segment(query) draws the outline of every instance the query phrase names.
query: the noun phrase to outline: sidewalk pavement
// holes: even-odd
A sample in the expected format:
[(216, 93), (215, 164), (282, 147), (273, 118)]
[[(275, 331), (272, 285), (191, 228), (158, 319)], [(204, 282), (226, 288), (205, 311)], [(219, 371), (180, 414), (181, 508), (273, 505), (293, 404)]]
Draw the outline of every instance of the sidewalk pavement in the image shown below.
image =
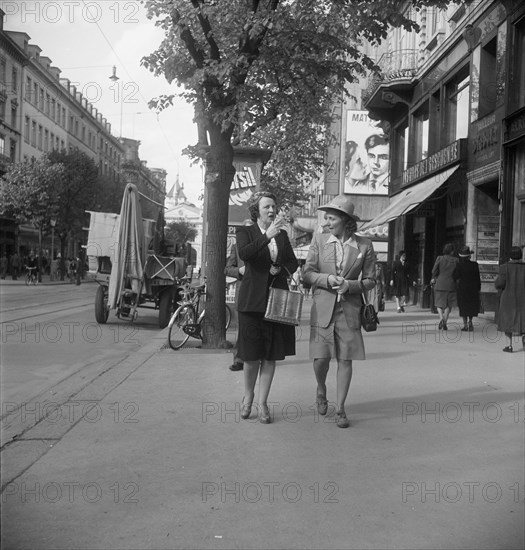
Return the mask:
[[(35, 284), (40, 285), (65, 285), (63, 284), (75, 285), (76, 281), (71, 282), (67, 277), (63, 281), (57, 280), (51, 280), (50, 275), (42, 275), (42, 282)], [(13, 280), (11, 276), (8, 276), (4, 279), (0, 279), (0, 285), (25, 285), (25, 274), (21, 274), (16, 280)], [(87, 276), (81, 280), (81, 284), (96, 282), (91, 278)]]
[[(488, 315), (478, 318), (473, 333), (460, 332), (457, 316), (450, 319), (447, 333), (437, 331), (437, 315), (409, 306), (406, 314), (397, 314), (389, 302), (377, 332), (364, 335), (368, 360), (354, 362), (354, 376), (346, 408), (352, 427), (340, 430), (334, 422), (332, 404), (325, 418), (315, 411), (315, 381), (308, 353), (308, 300), (303, 323), (297, 330), (297, 355), (278, 364), (270, 396), (274, 422), (268, 426), (258, 423), (254, 414), (247, 422), (240, 419), (240, 401), (243, 394), (243, 373), (229, 371), (230, 353), (187, 348), (176, 352), (164, 347), (166, 330), (142, 350), (136, 366), (119, 379), (91, 384), (75, 396), (76, 407), (62, 408), (52, 421), (46, 417), (2, 452), (3, 483), (25, 451), (41, 446), (32, 463), (6, 486), (2, 494), (2, 548), (141, 548), (194, 548), (511, 549), (524, 547), (525, 436), (524, 431), (524, 353), (516, 340), (514, 354), (503, 353), (504, 341)], [(328, 399), (334, 400), (336, 368), (333, 363), (328, 378)]]

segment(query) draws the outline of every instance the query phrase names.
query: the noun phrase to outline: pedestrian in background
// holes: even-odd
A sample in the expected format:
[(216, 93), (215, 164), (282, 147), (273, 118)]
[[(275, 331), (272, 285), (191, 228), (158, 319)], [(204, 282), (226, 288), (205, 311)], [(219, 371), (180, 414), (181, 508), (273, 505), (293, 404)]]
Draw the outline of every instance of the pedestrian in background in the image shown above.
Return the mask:
[(330, 203), (318, 208), (324, 212), (329, 233), (315, 233), (307, 257), (303, 275), (305, 282), (312, 285), (314, 302), (311, 309), (310, 354), (317, 383), (316, 404), (319, 414), (326, 415), (328, 407), (326, 381), (331, 358), (335, 358), (337, 362), (336, 422), (338, 427), (347, 429), (350, 425), (345, 410), (345, 403), (352, 378), (353, 360), (365, 360), (365, 350), (362, 336), (360, 311), (363, 303), (362, 294), (371, 290), (375, 284), (375, 255), (371, 240), (356, 235), (358, 218), (354, 213), (354, 205), (347, 195), (338, 195)]
[(393, 293), (396, 301), (397, 313), (405, 312), (404, 308), (407, 304), (407, 300), (409, 297), (410, 279), (409, 266), (406, 260), (406, 254), (404, 250), (399, 251), (399, 260), (394, 260), (392, 268), (392, 277), (390, 284), (393, 288)]
[(455, 276), (457, 283), (457, 299), (460, 315), (463, 319), (463, 324), (462, 331), (474, 331), (472, 319), (478, 316), (480, 309), (480, 297), (481, 283), (479, 267), (478, 263), (469, 259), (472, 253), (468, 246), (463, 246), (459, 253), (459, 260), (456, 269)]
[(443, 249), (443, 255), (437, 257), (432, 270), (432, 276), (431, 283), (434, 287), (435, 302), (440, 318), (439, 329), (447, 331), (447, 323), (451, 310), (457, 303), (457, 287), (455, 277), (455, 273), (458, 262), (458, 258), (454, 256), (455, 251), (453, 243), (446, 243)]
[(8, 269), (8, 266), (9, 262), (5, 252), (1, 256), (0, 261), (0, 275), (2, 280), (5, 280)]
[(507, 346), (502, 350), (505, 352), (513, 352), (512, 339), (513, 334), (521, 335), (523, 347), (525, 352), (525, 264), (522, 260), (522, 252), (521, 248), (517, 246), (512, 246), (510, 252), (510, 257), (509, 262), (504, 264), (499, 267), (499, 273), (494, 283), (496, 288), (501, 291), (498, 313), (496, 319), (498, 330), (504, 332), (507, 340)]
[(19, 273), (20, 264), (20, 260), (19, 256), (17, 252), (14, 252), (11, 256), (10, 261), (10, 265), (12, 278), (13, 280), (17, 280)]
[[(240, 284), (245, 271), (245, 266), (243, 261), (238, 256), (237, 247), (235, 243), (231, 248), (231, 250), (226, 262), (226, 266), (224, 271), (226, 276), (231, 277), (236, 279), (235, 298), (235, 307), (237, 308)], [(232, 371), (241, 371), (244, 367), (243, 361), (238, 357), (237, 348), (237, 343), (232, 350), (233, 354), (233, 364), (228, 368)], [(244, 226), (252, 225), (252, 221), (249, 219), (243, 221)], [(239, 331), (238, 329), (237, 342), (239, 337)]]
[(267, 424), (271, 422), (267, 401), (275, 371), (276, 361), (284, 360), (286, 356), (295, 355), (295, 326), (266, 321), (264, 317), (267, 305), (270, 285), (282, 289), (288, 289), (287, 275), (297, 270), (298, 264), (285, 229), (286, 220), (277, 215), (276, 196), (267, 192), (257, 192), (248, 201), (250, 216), (254, 223), (250, 226), (237, 227), (237, 249), (239, 258), (245, 262), (245, 271), (239, 288), (238, 310), (239, 322), (238, 357), (244, 361), (244, 374), (245, 392), (241, 409), (241, 418), (247, 419), (251, 412), (256, 381), (259, 375), (259, 422)]
[(369, 302), (374, 305), (376, 312), (384, 311), (385, 307), (385, 299), (384, 295), (385, 289), (385, 278), (382, 265), (377, 261), (377, 253), (375, 256), (376, 263), (375, 264), (375, 275), (376, 285), (370, 291), (368, 297)]

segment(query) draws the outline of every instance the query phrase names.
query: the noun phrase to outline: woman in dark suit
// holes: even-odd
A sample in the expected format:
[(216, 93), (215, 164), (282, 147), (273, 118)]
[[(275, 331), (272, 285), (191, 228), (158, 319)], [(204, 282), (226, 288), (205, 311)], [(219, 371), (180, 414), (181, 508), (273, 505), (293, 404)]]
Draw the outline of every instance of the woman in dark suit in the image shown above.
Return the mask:
[(287, 325), (270, 322), (264, 320), (270, 286), (288, 290), (287, 275), (296, 272), (298, 264), (286, 232), (283, 228), (286, 222), (277, 215), (277, 207), (275, 195), (267, 192), (258, 192), (253, 195), (249, 202), (249, 209), (254, 225), (237, 228), (237, 247), (239, 258), (245, 262), (245, 272), (239, 289), (238, 308), (239, 318), (238, 357), (244, 361), (244, 371), (245, 393), (241, 409), (241, 416), (244, 420), (250, 416), (254, 395), (255, 385), (259, 374), (259, 421), (268, 424), (271, 420), (267, 404), (267, 400), (275, 370), (275, 362), (295, 353), (295, 327)]
[(404, 308), (409, 297), (410, 278), (409, 265), (407, 264), (405, 251), (401, 250), (399, 253), (399, 259), (393, 262), (392, 273), (392, 278), (389, 284), (392, 286), (398, 313), (403, 313), (405, 312)]

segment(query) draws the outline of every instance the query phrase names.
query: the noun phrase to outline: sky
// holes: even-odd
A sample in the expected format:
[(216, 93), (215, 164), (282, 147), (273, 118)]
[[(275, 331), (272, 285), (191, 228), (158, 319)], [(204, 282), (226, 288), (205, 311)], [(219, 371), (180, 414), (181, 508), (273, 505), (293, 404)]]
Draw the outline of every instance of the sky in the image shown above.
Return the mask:
[[(40, 55), (49, 57), (54, 65), (62, 70), (61, 77), (69, 79), (111, 124), (113, 135), (126, 137), (140, 140), (139, 156), (149, 167), (166, 169), (167, 173), (167, 192), (175, 182), (177, 175), (190, 202), (197, 203), (203, 188), (201, 167), (192, 164), (189, 158), (182, 154), (182, 149), (197, 142), (197, 130), (193, 120), (193, 108), (182, 100), (177, 100), (173, 106), (157, 114), (146, 106), (149, 100), (163, 93), (173, 93), (177, 90), (162, 77), (156, 77), (139, 63), (141, 58), (153, 52), (163, 40), (163, 32), (147, 19), (143, 5), (136, 0), (52, 0), (46, 1), (0, 0), (0, 6), (6, 14), (4, 21), (4, 30), (24, 31), (31, 37), (30, 44), (37, 44), (42, 50)], [(110, 79), (115, 65), (118, 78), (117, 85)]]

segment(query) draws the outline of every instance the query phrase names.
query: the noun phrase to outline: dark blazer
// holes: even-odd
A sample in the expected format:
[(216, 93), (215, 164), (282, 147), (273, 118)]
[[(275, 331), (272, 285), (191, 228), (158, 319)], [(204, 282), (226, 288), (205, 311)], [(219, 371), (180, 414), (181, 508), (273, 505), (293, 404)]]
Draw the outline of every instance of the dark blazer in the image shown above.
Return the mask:
[(242, 226), (237, 228), (237, 250), (239, 258), (245, 262), (245, 272), (239, 289), (238, 312), (265, 312), (267, 303), (269, 288), (272, 281), (275, 288), (288, 289), (287, 279), (288, 275), (286, 268), (292, 274), (297, 270), (298, 264), (286, 232), (282, 230), (275, 238), (278, 251), (275, 263), (281, 265), (281, 272), (273, 278), (269, 273), (272, 263), (268, 245), (270, 241), (260, 229), (257, 223), (250, 226)]

